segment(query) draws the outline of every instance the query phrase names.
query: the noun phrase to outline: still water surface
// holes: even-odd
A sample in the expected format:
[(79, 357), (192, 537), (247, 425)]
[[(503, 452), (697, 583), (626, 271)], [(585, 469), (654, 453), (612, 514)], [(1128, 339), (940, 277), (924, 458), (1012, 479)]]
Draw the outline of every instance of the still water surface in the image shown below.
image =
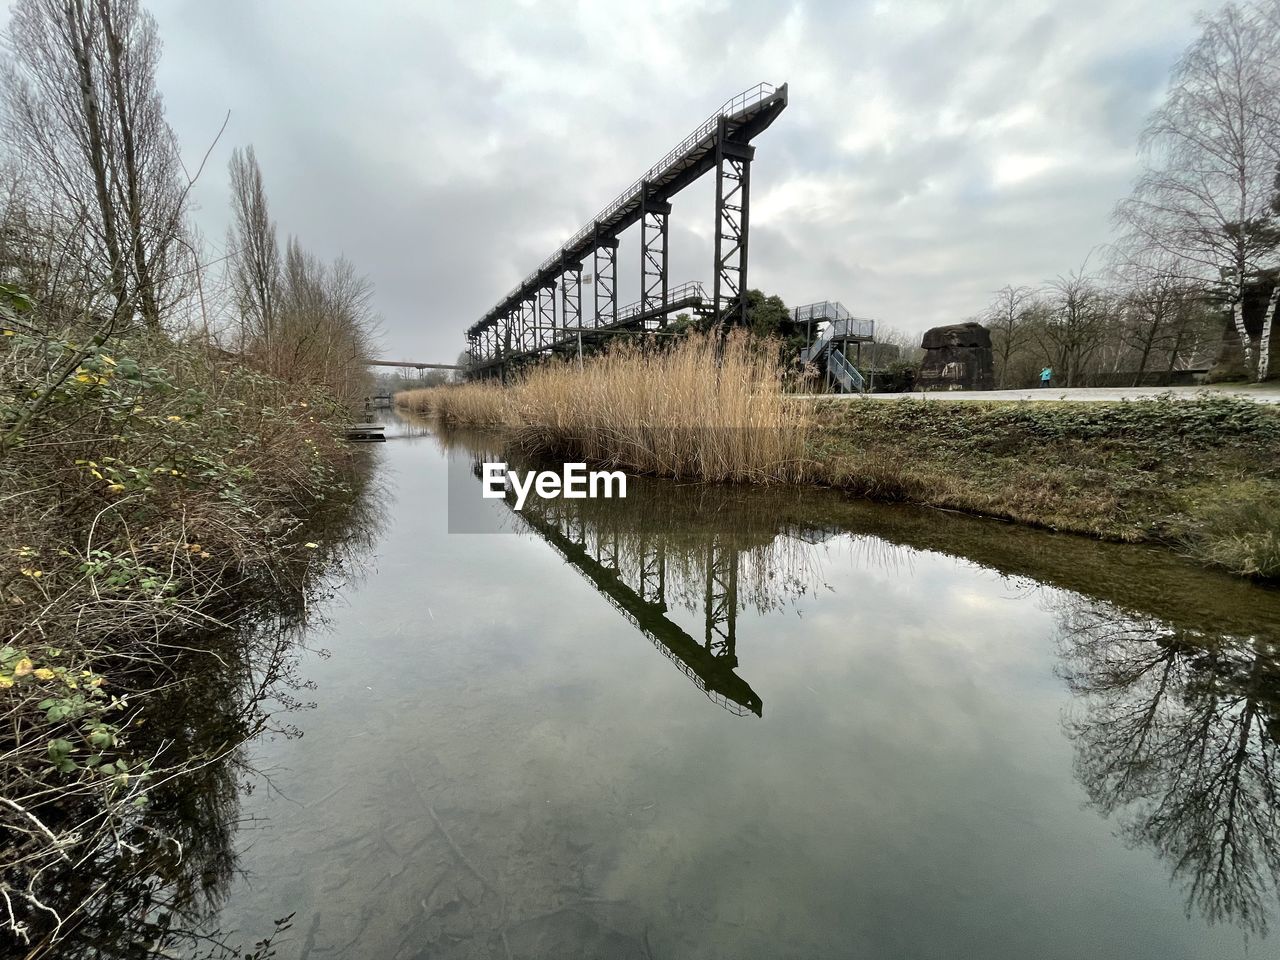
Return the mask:
[[(366, 576), (343, 591), (302, 667), (316, 705), (291, 717), (305, 735), (255, 743), (256, 788), (241, 797), (238, 868), (216, 924), (251, 937), (297, 911), (282, 957), (399, 958), (1221, 958), (1274, 956), (1280, 837), (1275, 749), (1280, 730), (1280, 594), (1190, 569), (1158, 552), (1106, 546), (937, 512), (856, 503), (815, 491), (765, 491), (635, 483), (626, 501), (561, 502), (517, 517), (503, 501), (479, 501), (475, 443), (400, 424), (376, 453), (386, 483), (385, 522)], [(504, 534), (449, 535), (445, 505), (452, 473), (453, 497), (466, 488)]]

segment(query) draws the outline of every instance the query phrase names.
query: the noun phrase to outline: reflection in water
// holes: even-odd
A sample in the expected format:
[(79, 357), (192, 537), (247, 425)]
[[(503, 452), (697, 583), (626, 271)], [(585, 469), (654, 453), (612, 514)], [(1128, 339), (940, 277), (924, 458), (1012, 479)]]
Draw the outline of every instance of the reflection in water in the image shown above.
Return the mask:
[[(299, 702), (292, 657), (307, 613), (301, 599), (259, 611), (227, 639), (226, 670), (192, 663), (191, 680), (158, 705), (144, 735), (180, 756), (226, 756), (162, 792), (126, 840), (141, 850), (127, 869), (66, 875), (66, 884), (108, 884), (63, 954), (71, 957), (205, 954), (194, 932), (227, 896), (228, 877), (246, 870), (219, 922), (257, 935), (294, 910), (299, 918), (280, 957), (472, 958), (718, 956), (1236, 956), (1239, 935), (1194, 924), (1156, 943), (1180, 903), (1151, 857), (1132, 858), (1074, 798), (1049, 662), (1074, 698), (1063, 725), (1076, 753), (1075, 774), (1100, 814), (1114, 816), (1132, 845), (1157, 852), (1187, 894), (1189, 911), (1261, 934), (1277, 901), (1278, 595), (1182, 566), (1166, 556), (907, 508), (870, 505), (814, 490), (732, 488), (634, 480), (626, 500), (536, 501), (517, 513), (485, 500), (536, 549), (499, 537), (450, 538), (441, 531), (442, 464), (404, 428), (379, 450), (404, 485), (376, 578), (356, 595), (330, 661), (313, 663), (322, 707), (306, 715), (307, 737), (276, 750), (277, 790), (246, 799), (247, 752), (229, 750)], [(544, 590), (576, 587), (543, 541), (613, 607), (586, 602), (568, 626), (545, 610)], [(1082, 930), (1100, 903), (1130, 940), (1092, 951)], [(501, 460), (500, 439), (446, 434), (436, 441), (462, 453), (461, 480), (471, 455)], [(237, 822), (248, 814), (272, 816), (241, 861), (232, 848)], [(631, 631), (632, 625), (710, 699), (742, 721), (708, 705)], [(1029, 598), (1045, 599), (1060, 629), (1056, 660), (1045, 642), (1045, 615)], [(1095, 864), (1057, 860), (1094, 842)]]
[[(248, 957), (230, 938), (206, 927), (221, 907), (236, 870), (235, 834), (240, 821), (241, 800), (258, 776), (248, 763), (246, 745), (266, 734), (297, 735), (286, 716), (309, 705), (302, 700), (310, 686), (296, 671), (304, 637), (324, 626), (315, 606), (343, 579), (350, 579), (377, 533), (378, 490), (372, 478), (373, 463), (366, 463), (354, 480), (355, 496), (312, 519), (304, 534), (321, 543), (297, 583), (279, 583), (268, 593), (239, 597), (239, 610), (223, 612), (222, 626), (190, 636), (166, 638), (177, 655), (165, 675), (145, 681), (134, 676), (137, 693), (122, 689), (138, 705), (131, 721), (129, 743), (136, 756), (150, 757), (153, 780), (147, 791), (149, 802), (115, 838), (114, 849), (98, 848), (88, 860), (46, 866), (33, 884), (43, 902), (58, 909), (63, 919), (54, 941), (54, 924), (33, 930), (26, 957), (92, 958), (177, 956)], [(102, 813), (81, 802), (75, 809), (60, 808), (47, 819), (52, 826), (95, 823)], [(279, 918), (276, 934), (288, 926), (288, 918)], [(27, 879), (5, 877), (2, 882), (26, 884)], [(244, 934), (272, 936), (271, 929)]]
[[(1187, 904), (1211, 922), (1231, 921), (1263, 935), (1280, 886), (1280, 778), (1276, 753), (1280, 727), (1280, 626), (1264, 624), (1270, 632), (1222, 633), (1222, 628), (1240, 628), (1242, 610), (1218, 618), (1210, 603), (1193, 602), (1190, 608), (1157, 602), (1157, 593), (1135, 592), (1135, 603), (1159, 608), (1145, 612), (1060, 589), (1049, 594), (1059, 622), (1061, 674), (1078, 700), (1065, 729), (1077, 748), (1076, 775), (1103, 816), (1119, 815), (1126, 840), (1155, 850), (1187, 892)], [(806, 497), (793, 491), (734, 491), (715, 486), (673, 484), (632, 478), (626, 500), (528, 500), (519, 517), (523, 525), (549, 543), (714, 701), (734, 713), (764, 715), (761, 697), (737, 673), (737, 620), (740, 609), (769, 610), (801, 595), (821, 579), (816, 554), (808, 547), (854, 525), (817, 521), (802, 508)], [(905, 555), (878, 536), (855, 540), (855, 550), (875, 564), (899, 564)], [(669, 602), (701, 614), (704, 627), (699, 641), (668, 619)], [(479, 478), (481, 457), (473, 458), (473, 474)]]
[(1280, 644), (1275, 633), (1235, 636), (1127, 613), (1115, 607), (1068, 595), (1059, 600), (1063, 675), (1079, 702), (1066, 727), (1077, 748), (1077, 774), (1094, 805), (1105, 815), (1118, 814), (1125, 838), (1155, 850), (1186, 890), (1188, 910), (1197, 909), (1210, 921), (1233, 920), (1251, 932), (1265, 934), (1280, 882), (1280, 814), (1277, 739), (1280, 734)]
[[(505, 501), (524, 527), (544, 539), (713, 701), (734, 714), (762, 716), (762, 699), (737, 673), (737, 623), (740, 610), (748, 608), (763, 614), (806, 592), (819, 575), (816, 560), (809, 546), (833, 534), (831, 529), (793, 524), (780, 528), (773, 516), (755, 509), (756, 502), (729, 500), (722, 489), (700, 485), (655, 484), (633, 477), (626, 499), (615, 501), (530, 498), (523, 511), (515, 512), (513, 493)], [(668, 617), (670, 603), (701, 615), (701, 639), (696, 639)], [(481, 460), (474, 460), (473, 475), (481, 477)]]

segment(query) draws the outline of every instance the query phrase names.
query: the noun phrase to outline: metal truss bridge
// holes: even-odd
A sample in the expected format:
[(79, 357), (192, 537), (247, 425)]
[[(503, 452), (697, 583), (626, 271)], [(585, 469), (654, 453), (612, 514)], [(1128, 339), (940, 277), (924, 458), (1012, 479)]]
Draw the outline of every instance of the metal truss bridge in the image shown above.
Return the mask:
[[(750, 169), (755, 149), (751, 141), (769, 126), (787, 105), (787, 85), (760, 83), (728, 101), (601, 211), (466, 331), (470, 376), (504, 376), (509, 366), (553, 352), (580, 347), (582, 341), (625, 330), (662, 329), (669, 314), (685, 309), (722, 320), (733, 303), (745, 318), (748, 260)], [(668, 231), (672, 197), (713, 169), (716, 179), (713, 280), (710, 297), (699, 283), (671, 287), (668, 277)], [(640, 300), (620, 310), (617, 302), (618, 236), (636, 222), (640, 225)], [(583, 318), (583, 264), (591, 261), (592, 299), (589, 321)]]

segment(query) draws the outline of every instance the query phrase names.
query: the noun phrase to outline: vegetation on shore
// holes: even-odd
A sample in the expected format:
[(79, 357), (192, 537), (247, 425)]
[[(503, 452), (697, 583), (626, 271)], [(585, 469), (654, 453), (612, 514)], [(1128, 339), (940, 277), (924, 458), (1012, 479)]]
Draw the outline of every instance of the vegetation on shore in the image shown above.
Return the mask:
[[(82, 885), (83, 903), (69, 897), (77, 863), (110, 872), (124, 859), (143, 872), (150, 868), (141, 851), (167, 851), (148, 815), (149, 805), (172, 796), (176, 781), (231, 756), (257, 724), (248, 721), (225, 741), (194, 748), (177, 738), (158, 742), (151, 734), (159, 710), (194, 683), (208, 683), (208, 666), (239, 661), (249, 673), (235, 682), (256, 684), (272, 672), (265, 656), (251, 655), (231, 640), (264, 594), (298, 596), (324, 565), (330, 546), (307, 528), (309, 520), (353, 495), (353, 458), (339, 431), (345, 414), (320, 390), (304, 390), (255, 371), (208, 348), (143, 333), (100, 344), (40, 333), (31, 309), (11, 292), (0, 324), (0, 423), (11, 428), (39, 395), (44, 401), (37, 414), (5, 434), (0, 463), (0, 713), (5, 723), (0, 768), (6, 835), (3, 852), (8, 932), (41, 955), (90, 916), (100, 920), (101, 887)], [(63, 380), (48, 372), (71, 369)]]
[(525, 454), (606, 464), (639, 473), (703, 481), (806, 482), (833, 486), (865, 497), (929, 505), (1110, 540), (1164, 543), (1208, 565), (1260, 579), (1280, 579), (1280, 410), (1231, 398), (1076, 404), (1065, 402), (961, 403), (944, 400), (807, 400), (783, 394), (776, 354), (737, 334), (729, 338), (722, 367), (715, 366), (714, 339), (689, 338), (661, 351), (622, 346), (584, 363), (543, 363), (507, 389), (487, 382), (402, 392), (395, 401), (402, 408), (457, 424), (503, 428), (510, 443)]
[(657, 351), (625, 343), (589, 359), (581, 369), (574, 363), (541, 364), (510, 388), (479, 382), (401, 392), (395, 396), (397, 405), (415, 412), (435, 414), (452, 423), (508, 428), (511, 442), (528, 455), (579, 459), (647, 474), (694, 480), (773, 482), (805, 479), (808, 420), (781, 391), (782, 373), (776, 348), (737, 330), (720, 343), (715, 335), (693, 334), (678, 341), (672, 349)]
[[(201, 166), (184, 162), (155, 85), (160, 48), (156, 24), (138, 4), (16, 0), (5, 37), (0, 115), (0, 719), (0, 953), (39, 956), (171, 955), (198, 903), (213, 901), (235, 865), (226, 827), (188, 835), (175, 808), (235, 803), (237, 753), (266, 723), (263, 703), (279, 698), (290, 625), (301, 623), (337, 547), (315, 529), (348, 517), (367, 474), (340, 438), (354, 399), (363, 395), (374, 323), (369, 283), (346, 262), (322, 263), (289, 237), (282, 255), (253, 150), (235, 151), (229, 165), (234, 219), (225, 257), (207, 250), (189, 222), (189, 195)], [(232, 951), (199, 934), (201, 955), (266, 956), (268, 947)], [(217, 716), (218, 724), (196, 724), (185, 713), (198, 708)], [(208, 283), (219, 262), (222, 283)]]
[(1167, 544), (1206, 565), (1261, 579), (1280, 579), (1280, 410), (1246, 400), (1207, 397), (1193, 400), (1162, 399), (1108, 403), (1034, 402), (953, 402), (904, 398), (891, 401), (816, 401), (810, 447), (817, 481), (872, 498), (913, 502), (1111, 540)]

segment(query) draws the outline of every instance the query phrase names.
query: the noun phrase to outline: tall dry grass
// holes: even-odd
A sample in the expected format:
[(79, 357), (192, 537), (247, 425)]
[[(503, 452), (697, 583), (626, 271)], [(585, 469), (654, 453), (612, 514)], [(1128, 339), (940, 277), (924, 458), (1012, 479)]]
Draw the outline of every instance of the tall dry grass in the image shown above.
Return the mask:
[(452, 424), (487, 427), (511, 425), (514, 421), (511, 406), (513, 392), (489, 381), (415, 389), (396, 393), (394, 399), (396, 406), (413, 413), (428, 416), (437, 416)]
[(514, 444), (530, 455), (570, 459), (685, 480), (762, 482), (803, 480), (808, 472), (805, 454), (809, 424), (802, 407), (783, 396), (781, 368), (771, 347), (740, 332), (731, 335), (718, 359), (715, 336), (692, 336), (663, 351), (636, 344), (620, 344), (579, 366), (574, 362), (546, 362), (506, 389), (490, 384), (470, 384), (400, 393), (395, 400), (403, 409), (440, 416), (449, 422), (510, 428)]

